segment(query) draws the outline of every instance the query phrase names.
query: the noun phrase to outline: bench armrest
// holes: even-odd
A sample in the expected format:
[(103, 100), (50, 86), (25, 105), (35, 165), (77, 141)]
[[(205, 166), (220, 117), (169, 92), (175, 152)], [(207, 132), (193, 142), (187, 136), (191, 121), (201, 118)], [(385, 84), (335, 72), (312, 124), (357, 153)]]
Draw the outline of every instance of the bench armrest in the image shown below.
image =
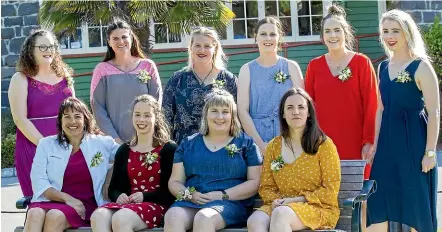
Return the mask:
[(28, 196), (24, 196), (26, 197), (23, 197), (16, 201), (16, 208), (19, 209), (25, 209), (27, 208), (31, 201), (32, 197)]
[(372, 193), (376, 192), (376, 190), (377, 186), (375, 181), (373, 180), (365, 180), (363, 184), (363, 187), (360, 192), (358, 196), (344, 200), (344, 207), (346, 208), (350, 208), (354, 209), (356, 205), (365, 201), (369, 198)]

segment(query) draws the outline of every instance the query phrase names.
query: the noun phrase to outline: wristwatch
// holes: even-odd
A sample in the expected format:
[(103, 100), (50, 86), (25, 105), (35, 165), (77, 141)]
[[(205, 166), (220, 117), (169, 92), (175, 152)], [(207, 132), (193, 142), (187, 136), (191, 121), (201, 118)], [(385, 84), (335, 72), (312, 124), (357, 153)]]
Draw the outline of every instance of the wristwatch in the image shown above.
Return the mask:
[(223, 195), (222, 196), (222, 200), (229, 200), (229, 196), (226, 192), (225, 190), (221, 190), (221, 191)]
[(434, 158), (436, 157), (436, 152), (432, 150), (428, 150), (430, 151), (426, 151), (425, 154), (427, 157)]

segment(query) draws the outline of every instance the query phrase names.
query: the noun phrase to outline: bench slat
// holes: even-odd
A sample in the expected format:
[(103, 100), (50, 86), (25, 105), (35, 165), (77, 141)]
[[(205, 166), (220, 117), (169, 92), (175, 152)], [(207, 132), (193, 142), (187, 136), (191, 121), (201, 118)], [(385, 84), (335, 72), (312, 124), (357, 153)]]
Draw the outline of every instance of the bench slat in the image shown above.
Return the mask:
[(346, 174), (363, 174), (364, 172), (364, 167), (342, 167), (341, 170), (341, 175)]
[(366, 161), (356, 160), (341, 160), (341, 168), (344, 167), (350, 167), (354, 166), (365, 167), (366, 165)]
[(342, 174), (341, 177), (341, 182), (344, 183), (363, 183), (364, 179), (363, 175), (361, 174)]
[(340, 191), (360, 191), (362, 189), (363, 185), (363, 183), (341, 183), (340, 187)]

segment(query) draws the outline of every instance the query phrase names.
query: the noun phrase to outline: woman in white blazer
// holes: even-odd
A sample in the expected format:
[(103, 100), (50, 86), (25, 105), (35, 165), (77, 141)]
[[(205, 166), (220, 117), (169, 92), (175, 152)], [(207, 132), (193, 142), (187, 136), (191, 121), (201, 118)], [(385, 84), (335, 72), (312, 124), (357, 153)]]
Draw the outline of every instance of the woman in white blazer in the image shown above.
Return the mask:
[(47, 231), (63, 231), (68, 228), (76, 228), (90, 225), (89, 220), (92, 213), (97, 207), (106, 203), (102, 195), (102, 191), (110, 161), (112, 161), (119, 146), (111, 137), (92, 134), (95, 128), (93, 116), (84, 103), (76, 98), (70, 97), (63, 101), (60, 108), (57, 120), (58, 135), (47, 137), (40, 140), (33, 163), (31, 173), (31, 181), (34, 194), (27, 215), (25, 226), (25, 232), (46, 230)]

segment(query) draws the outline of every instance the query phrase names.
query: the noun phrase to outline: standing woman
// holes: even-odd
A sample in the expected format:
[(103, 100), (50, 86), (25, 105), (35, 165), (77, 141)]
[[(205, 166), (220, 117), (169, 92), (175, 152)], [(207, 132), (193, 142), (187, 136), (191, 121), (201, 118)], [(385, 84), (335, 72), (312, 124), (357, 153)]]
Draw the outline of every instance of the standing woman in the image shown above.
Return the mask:
[[(335, 143), (341, 160), (365, 159), (371, 153), (374, 140), (375, 121), (378, 93), (375, 71), (369, 58), (363, 54), (352, 51), (354, 39), (351, 27), (346, 20), (344, 8), (333, 4), (328, 10), (328, 14), (323, 19), (321, 25), (321, 37), (323, 42), (327, 47), (328, 53), (314, 59), (309, 63), (306, 74), (306, 90), (315, 102), (320, 126), (324, 131)], [(364, 172), (365, 178), (369, 178), (369, 168)]]
[(224, 61), (225, 57), (217, 32), (212, 29), (201, 27), (192, 32), (190, 36), (190, 43), (188, 49), (189, 56), (188, 59), (188, 66), (182, 70), (174, 73), (168, 82), (165, 89), (163, 105), (166, 118), (171, 128), (172, 138), (178, 145), (186, 137), (198, 132), (199, 127), (202, 115), (202, 111), (204, 104), (204, 98), (214, 87), (223, 88), (235, 96), (237, 92), (237, 77), (226, 69)]
[(10, 103), (10, 107), (13, 119), (17, 127), (15, 153), (15, 163), (18, 179), (24, 196), (33, 196), (30, 175), (31, 169), (36, 150), (36, 146), (41, 138), (57, 134), (56, 121), (59, 106), (64, 99), (74, 95), (73, 81), (71, 76), (72, 70), (62, 61), (58, 47), (58, 42), (55, 37), (50, 31), (44, 30), (35, 30), (24, 42), (17, 67), (18, 72), (14, 74), (11, 80), (8, 92), (8, 96)]
[(382, 44), (389, 58), (381, 63), (379, 67), (380, 87), (381, 98), (377, 112), (375, 153), (372, 172), (370, 178), (376, 181), (378, 187), (376, 193), (372, 194), (368, 201), (368, 219), (369, 231), (387, 231), (388, 221), (393, 221), (405, 224), (420, 232), (437, 230), (436, 210), (437, 184), (437, 175), (436, 156), (435, 152), (440, 124), (440, 100), (437, 77), (426, 53), (424, 43), (416, 24), (408, 13), (397, 10), (391, 10), (383, 15), (379, 26)]
[(118, 20), (109, 25), (107, 29), (107, 51), (103, 62), (99, 63), (94, 70), (91, 85), (91, 90), (90, 94), (91, 106), (99, 128), (107, 135), (112, 136), (117, 143), (127, 142), (133, 137), (135, 132), (132, 126), (132, 117), (130, 111), (130, 107), (133, 100), (136, 97), (143, 94), (147, 94), (151, 95), (160, 102), (162, 101), (162, 92), (160, 78), (156, 67), (153, 61), (146, 58), (141, 49), (138, 37), (134, 34), (129, 24), (124, 21)]
[(242, 66), (239, 74), (238, 93), (238, 111), (240, 119), (246, 133), (252, 137), (263, 153), (268, 142), (279, 134), (278, 107), (282, 95), (289, 89), (293, 87), (304, 87), (302, 74), (298, 64), (294, 61), (289, 60), (278, 55), (278, 50), (281, 46), (284, 34), (281, 23), (276, 17), (266, 17), (258, 22), (254, 30), (255, 34), (255, 40), (258, 46), (260, 54), (258, 58)]

